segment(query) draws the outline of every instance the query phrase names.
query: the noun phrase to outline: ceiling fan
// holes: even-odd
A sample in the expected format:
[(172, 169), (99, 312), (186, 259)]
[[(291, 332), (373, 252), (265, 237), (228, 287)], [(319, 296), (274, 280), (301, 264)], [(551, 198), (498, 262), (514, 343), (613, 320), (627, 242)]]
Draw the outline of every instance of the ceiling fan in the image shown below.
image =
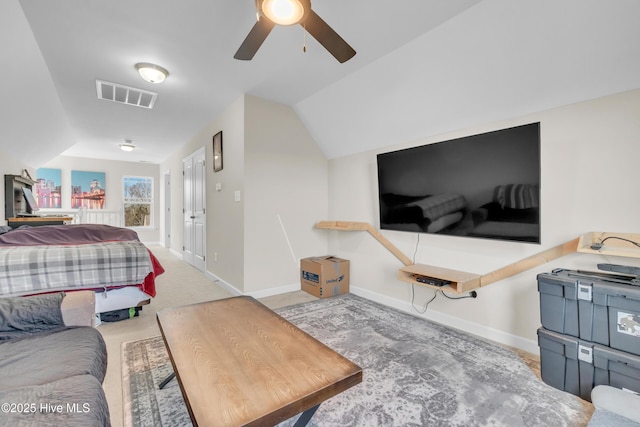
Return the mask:
[(354, 49), (321, 18), (311, 9), (311, 0), (256, 0), (256, 4), (258, 20), (253, 27), (234, 56), (235, 59), (244, 60), (251, 60), (267, 37), (275, 25), (291, 25), (300, 24), (308, 32), (341, 63), (351, 59), (356, 53)]

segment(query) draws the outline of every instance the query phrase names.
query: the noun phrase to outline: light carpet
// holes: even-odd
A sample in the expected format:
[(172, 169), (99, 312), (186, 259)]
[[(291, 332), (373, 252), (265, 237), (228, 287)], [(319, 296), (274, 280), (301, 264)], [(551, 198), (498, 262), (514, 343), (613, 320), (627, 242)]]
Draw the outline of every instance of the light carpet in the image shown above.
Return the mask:
[[(322, 404), (308, 425), (317, 426), (579, 426), (587, 424), (591, 412), (580, 398), (545, 385), (516, 354), (507, 349), (457, 330), (404, 313), (353, 295), (348, 294), (275, 310), (283, 317), (362, 367), (363, 382)], [(173, 380), (165, 389), (159, 390), (158, 385), (172, 370), (162, 339), (157, 337), (123, 344), (123, 379), (125, 426), (187, 426), (191, 425), (177, 382)], [(281, 427), (293, 425), (295, 418), (281, 423)]]

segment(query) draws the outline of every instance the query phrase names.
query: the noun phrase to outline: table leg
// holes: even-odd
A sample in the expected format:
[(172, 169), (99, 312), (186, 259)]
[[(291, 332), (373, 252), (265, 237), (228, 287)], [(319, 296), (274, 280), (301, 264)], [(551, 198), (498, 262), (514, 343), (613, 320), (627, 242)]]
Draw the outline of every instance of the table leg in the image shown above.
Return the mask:
[(160, 389), (162, 389), (176, 376), (175, 372), (173, 372), (169, 375), (160, 383), (159, 388)]
[(301, 416), (299, 417), (294, 426), (295, 427), (304, 427), (309, 421), (317, 410), (320, 405), (320, 404), (316, 405), (316, 406), (309, 409), (303, 412)]

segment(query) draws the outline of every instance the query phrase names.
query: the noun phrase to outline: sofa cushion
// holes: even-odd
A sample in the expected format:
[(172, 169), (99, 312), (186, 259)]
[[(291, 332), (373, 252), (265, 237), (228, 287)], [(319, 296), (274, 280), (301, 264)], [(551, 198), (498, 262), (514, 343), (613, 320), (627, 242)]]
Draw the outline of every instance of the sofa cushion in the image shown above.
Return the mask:
[(107, 360), (106, 345), (100, 333), (92, 327), (76, 327), (53, 332), (43, 332), (29, 335), (25, 337), (0, 342), (0, 391), (42, 384), (77, 375), (90, 374), (101, 383), (106, 372)]
[(6, 391), (0, 391), (0, 400), (8, 411), (3, 410), (0, 420), (0, 426), (57, 426), (73, 427), (100, 426), (110, 426), (109, 412), (105, 395), (100, 382), (91, 375), (80, 375), (62, 379), (41, 385), (14, 389)]
[(54, 293), (24, 297), (0, 298), (0, 341), (19, 337), (30, 333), (54, 330), (64, 327), (64, 323), (61, 311), (61, 304), (63, 297), (63, 293)]

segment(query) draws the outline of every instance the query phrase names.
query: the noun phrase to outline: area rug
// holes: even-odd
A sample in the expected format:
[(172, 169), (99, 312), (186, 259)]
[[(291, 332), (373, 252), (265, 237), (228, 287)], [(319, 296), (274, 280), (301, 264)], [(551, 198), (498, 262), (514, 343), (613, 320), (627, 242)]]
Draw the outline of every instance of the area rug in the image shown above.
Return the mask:
[[(275, 310), (282, 316), (363, 368), (363, 382), (322, 404), (308, 425), (316, 426), (586, 426), (590, 413), (589, 408), (580, 398), (545, 385), (518, 356), (510, 350), (448, 327), (413, 316), (353, 295), (348, 294)], [(157, 337), (123, 344), (123, 379), (125, 426), (191, 426), (177, 381), (171, 381), (165, 389), (159, 390), (158, 385), (172, 370), (162, 339)], [(280, 427), (289, 427), (295, 423), (295, 418), (281, 423)]]

